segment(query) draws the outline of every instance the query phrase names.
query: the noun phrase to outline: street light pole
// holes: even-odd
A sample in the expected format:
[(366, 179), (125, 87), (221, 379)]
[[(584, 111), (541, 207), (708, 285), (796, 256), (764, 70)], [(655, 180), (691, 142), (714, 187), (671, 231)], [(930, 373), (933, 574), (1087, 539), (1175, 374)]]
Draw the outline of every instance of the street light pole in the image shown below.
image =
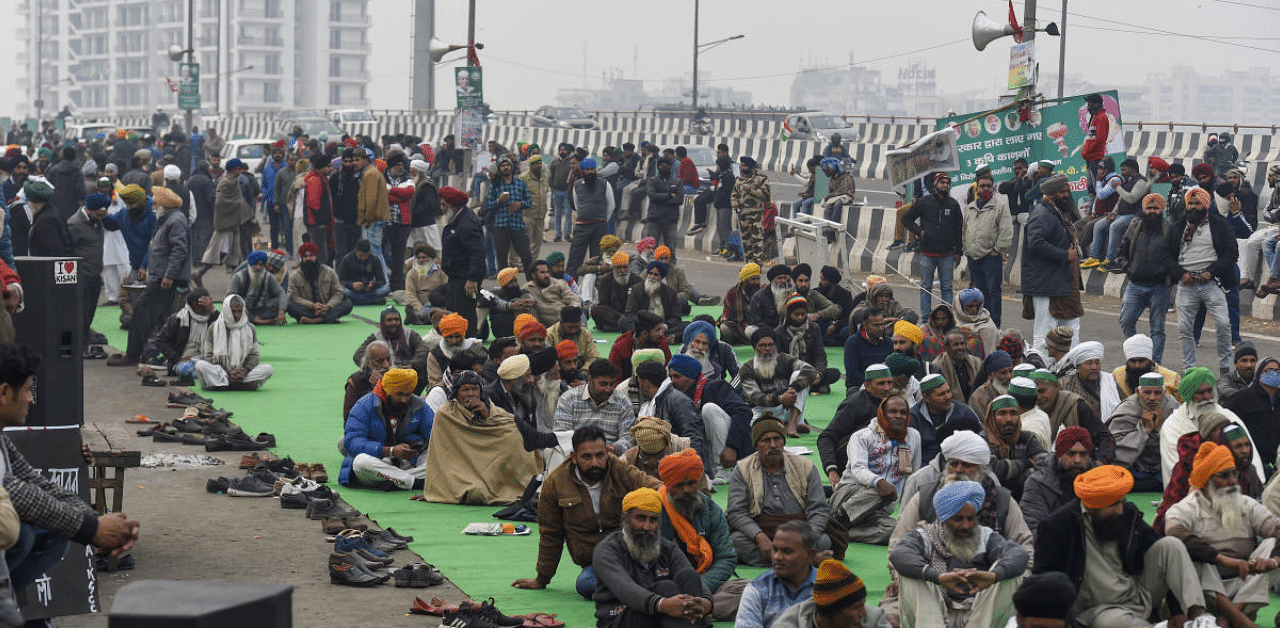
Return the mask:
[[(188, 5), (187, 10), (188, 14), (187, 63), (194, 64), (194, 52), (193, 48), (194, 44), (193, 34), (194, 14), (194, 0), (188, 0)], [(190, 134), (194, 125), (194, 110), (187, 109), (185, 114), (184, 125), (184, 132)], [(199, 77), (197, 77), (197, 94), (199, 91)]]
[(1057, 95), (1061, 99), (1064, 95), (1065, 65), (1066, 39), (1067, 29), (1067, 0), (1062, 0), (1062, 6), (1060, 26), (1060, 46), (1059, 65), (1058, 86)]
[[(1023, 30), (1024, 42), (1034, 42), (1036, 33), (1036, 0), (1025, 0), (1024, 11), (1024, 19)], [(1036, 94), (1038, 75), (1037, 68), (1031, 68), (1030, 76), (1033, 78), (1023, 89), (1024, 97), (1032, 97)], [(1034, 43), (1032, 49), (1034, 52)]]
[(698, 63), (699, 45), (698, 41), (699, 35), (699, 0), (695, 0), (694, 26), (693, 33), (693, 66), (692, 77), (691, 110), (696, 112), (698, 108)]

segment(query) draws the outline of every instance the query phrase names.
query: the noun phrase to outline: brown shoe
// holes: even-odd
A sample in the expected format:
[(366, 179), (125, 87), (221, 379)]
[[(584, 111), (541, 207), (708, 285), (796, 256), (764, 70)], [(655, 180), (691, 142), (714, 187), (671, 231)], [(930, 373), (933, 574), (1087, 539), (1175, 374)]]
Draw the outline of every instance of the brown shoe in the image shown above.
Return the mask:
[(342, 518), (329, 517), (322, 520), (322, 530), (325, 535), (336, 535), (348, 528)]
[(351, 529), (363, 532), (369, 530), (369, 520), (362, 517), (358, 517), (356, 518), (345, 518), (341, 520), (345, 529)]
[(323, 484), (329, 481), (327, 471), (322, 463), (314, 463), (309, 465), (307, 478), (308, 477), (314, 481)]
[(130, 359), (125, 354), (117, 353), (108, 357), (106, 364), (109, 366), (135, 366), (139, 363), (137, 359)]
[(314, 479), (311, 474), (310, 468), (308, 464), (303, 463), (299, 463), (295, 465), (294, 470), (299, 473), (299, 476), (306, 479)]

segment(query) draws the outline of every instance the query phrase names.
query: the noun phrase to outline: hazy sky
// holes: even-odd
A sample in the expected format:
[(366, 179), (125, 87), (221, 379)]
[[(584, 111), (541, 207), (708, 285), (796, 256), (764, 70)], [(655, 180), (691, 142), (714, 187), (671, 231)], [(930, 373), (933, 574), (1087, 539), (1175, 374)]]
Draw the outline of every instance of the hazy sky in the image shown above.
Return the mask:
[[(896, 0), (891, 2), (811, 0), (701, 0), (701, 42), (743, 33), (746, 37), (703, 52), (700, 58), (701, 81), (751, 92), (755, 103), (789, 104), (790, 81), (801, 65), (867, 63), (883, 71), (885, 84), (897, 84), (896, 69), (917, 58), (938, 69), (940, 91), (997, 90), (1005, 85), (1010, 38), (1000, 39), (979, 53), (970, 42), (970, 25), (978, 9), (1001, 21), (1009, 11), (1005, 0)], [(617, 2), (478, 0), (476, 39), (487, 47), (481, 51), (486, 98), (494, 109), (530, 109), (552, 102), (558, 87), (600, 87), (603, 73), (650, 80), (689, 76), (692, 62), (693, 0), (649, 0)], [(1280, 65), (1280, 6), (1273, 0), (1069, 0), (1067, 73), (1084, 73), (1092, 83), (1134, 84), (1177, 63), (1216, 77), (1222, 69)], [(410, 104), (411, 0), (373, 0), (368, 4), (372, 18), (369, 105), (375, 109), (406, 109)], [(466, 43), (467, 1), (437, 0), (436, 35), (446, 43)], [(1043, 73), (1056, 72), (1059, 40), (1040, 33), (1038, 54)], [(453, 107), (450, 69), (459, 62), (437, 66), (437, 107)], [(1039, 22), (1060, 21), (1060, 0), (1040, 1)], [(0, 90), (0, 116), (15, 112), (20, 94)], [(0, 38), (11, 38), (16, 22), (0, 22)], [(10, 15), (18, 0), (0, 0), (0, 11)], [(12, 66), (0, 66), (0, 80), (17, 76)], [(1217, 40), (1150, 34), (1151, 29)], [(1023, 3), (1013, 2), (1021, 22)]]

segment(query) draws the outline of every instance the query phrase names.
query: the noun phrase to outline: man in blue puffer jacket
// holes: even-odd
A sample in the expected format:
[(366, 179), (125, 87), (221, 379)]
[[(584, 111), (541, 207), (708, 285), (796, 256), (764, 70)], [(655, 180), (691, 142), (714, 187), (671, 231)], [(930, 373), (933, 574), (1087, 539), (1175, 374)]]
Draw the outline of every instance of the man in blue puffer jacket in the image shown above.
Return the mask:
[(418, 380), (414, 369), (394, 368), (386, 372), (373, 391), (356, 402), (346, 420), (340, 451), (345, 456), (338, 479), (342, 485), (376, 488), (423, 489), (427, 452), (435, 413), (413, 391)]

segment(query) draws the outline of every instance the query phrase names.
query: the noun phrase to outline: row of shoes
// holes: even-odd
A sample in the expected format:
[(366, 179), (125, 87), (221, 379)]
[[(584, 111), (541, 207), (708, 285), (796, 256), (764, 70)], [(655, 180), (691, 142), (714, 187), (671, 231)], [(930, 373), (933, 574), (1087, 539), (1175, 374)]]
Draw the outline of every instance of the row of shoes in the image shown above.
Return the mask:
[(399, 535), (391, 530), (359, 530), (353, 528), (343, 530), (334, 536), (334, 547), (328, 562), (331, 583), (349, 586), (366, 587), (380, 584), (394, 577), (397, 587), (422, 587), (443, 583), (443, 577), (437, 569), (425, 563), (412, 563), (392, 572), (383, 571), (395, 561), (390, 557), (391, 552), (407, 548), (407, 544), (412, 538)]
[(565, 623), (557, 619), (555, 614), (540, 612), (534, 612), (521, 615), (508, 616), (498, 611), (493, 597), (484, 602), (478, 602), (468, 599), (455, 606), (433, 596), (430, 602), (423, 601), (420, 597), (415, 597), (409, 613), (444, 617), (441, 625), (456, 628), (492, 628), (521, 626), (525, 628), (563, 628)]

